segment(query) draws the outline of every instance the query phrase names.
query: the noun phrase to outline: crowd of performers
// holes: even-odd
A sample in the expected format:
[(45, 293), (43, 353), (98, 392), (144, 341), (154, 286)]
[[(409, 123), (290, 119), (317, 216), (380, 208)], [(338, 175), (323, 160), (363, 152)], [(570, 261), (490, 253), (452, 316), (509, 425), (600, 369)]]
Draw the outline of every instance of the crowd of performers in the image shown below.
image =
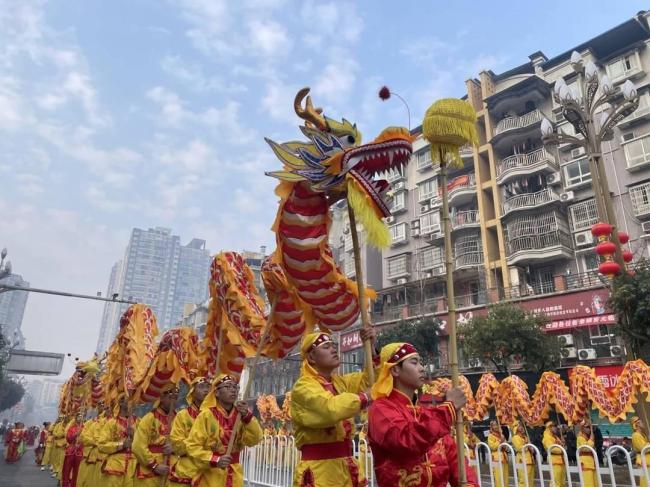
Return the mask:
[[(395, 343), (384, 346), (372, 360), (378, 380), (369, 388), (366, 371), (341, 375), (335, 373), (339, 365), (338, 348), (329, 334), (317, 332), (305, 336), (301, 346), (302, 366), (300, 376), (292, 391), (291, 408), (292, 432), (301, 457), (295, 471), (293, 486), (299, 487), (354, 487), (366, 485), (365, 474), (354, 458), (355, 418), (366, 412), (368, 420), (362, 433), (372, 451), (376, 481), (379, 486), (458, 486), (457, 452), (452, 430), (458, 412), (467, 401), (461, 389), (452, 387), (443, 399), (417, 394), (426, 379), (417, 349), (407, 343)], [(60, 417), (52, 424), (46, 424), (38, 438), (37, 463), (50, 468), (62, 487), (152, 487), (156, 486), (235, 487), (244, 485), (240, 454), (244, 447), (258, 445), (266, 433), (246, 402), (238, 401), (239, 383), (233, 376), (222, 374), (215, 378), (197, 377), (190, 383), (186, 408), (174, 412), (179, 390), (174, 384), (166, 387), (151, 411), (140, 418), (135, 417), (126, 401), (113, 405), (100, 405), (94, 418), (85, 420), (82, 413), (73, 418)], [(514, 424), (511, 442), (517, 457), (519, 485), (525, 485), (524, 476), (532, 486), (536, 468), (532, 452), (524, 447), (530, 440), (524, 424)], [(487, 439), (492, 455), (495, 486), (508, 485), (509, 465), (506, 453), (498, 447), (506, 441), (501, 425), (493, 421)], [(27, 432), (20, 422), (5, 437), (7, 462), (18, 460), (27, 440)], [(551, 449), (549, 458), (556, 487), (566, 486), (566, 459), (560, 449)], [(578, 455), (584, 472), (583, 485), (597, 487), (594, 457), (585, 453)], [(634, 418), (632, 444), (637, 453), (650, 443), (643, 422)], [(566, 443), (555, 424), (548, 422), (542, 440), (545, 449)], [(594, 446), (593, 427), (586, 423), (581, 426), (576, 445)], [(478, 439), (467, 424), (464, 438), (472, 459)], [(478, 486), (475, 470), (465, 463), (468, 486)], [(362, 331), (362, 338), (374, 340), (374, 331)], [(228, 454), (227, 446), (234, 433), (234, 448)]]

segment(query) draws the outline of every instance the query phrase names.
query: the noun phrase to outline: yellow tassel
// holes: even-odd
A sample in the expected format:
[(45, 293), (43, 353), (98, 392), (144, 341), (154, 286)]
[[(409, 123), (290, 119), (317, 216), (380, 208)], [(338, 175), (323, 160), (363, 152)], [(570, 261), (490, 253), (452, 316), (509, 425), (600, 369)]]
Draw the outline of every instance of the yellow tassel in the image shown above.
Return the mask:
[(451, 166), (463, 167), (463, 163), (459, 153), (459, 148), (467, 143), (478, 145), (478, 137), (476, 129), (476, 113), (470, 104), (463, 100), (449, 98), (439, 100), (430, 106), (426, 113), (422, 124), (424, 137), (430, 142), (432, 161), (440, 162), (440, 157), (446, 158)]
[(368, 197), (365, 192), (358, 187), (358, 183), (353, 178), (349, 177), (347, 186), (348, 190), (347, 199), (353, 210), (356, 218), (360, 221), (364, 228), (366, 233), (367, 242), (379, 249), (387, 248), (391, 244), (392, 240), (390, 233), (387, 226), (377, 214), (372, 203), (367, 201)]

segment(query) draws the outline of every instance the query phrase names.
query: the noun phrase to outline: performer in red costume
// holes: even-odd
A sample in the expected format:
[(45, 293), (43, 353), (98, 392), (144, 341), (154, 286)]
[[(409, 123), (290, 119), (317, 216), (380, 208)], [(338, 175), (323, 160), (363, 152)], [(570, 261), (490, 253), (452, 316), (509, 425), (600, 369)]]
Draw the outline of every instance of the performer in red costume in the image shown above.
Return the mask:
[[(424, 370), (417, 350), (409, 343), (393, 343), (383, 347), (381, 351), (381, 366), (378, 378), (372, 389), (373, 402), (369, 410), (369, 441), (373, 456), (377, 483), (379, 487), (407, 486), (412, 487), (444, 487), (449, 483), (452, 487), (459, 486), (456, 445), (450, 434), (450, 429), (456, 417), (457, 412), (467, 401), (461, 388), (450, 389), (446, 395), (446, 400), (438, 406), (420, 405), (417, 401), (415, 392), (424, 384)], [(466, 464), (467, 485), (477, 486), (478, 482), (474, 471)]]
[(77, 478), (79, 467), (83, 457), (83, 444), (78, 440), (83, 428), (84, 418), (84, 413), (78, 413), (74, 420), (70, 422), (65, 431), (66, 435), (67, 446), (65, 450), (62, 472), (61, 487), (76, 487)]
[(24, 442), (26, 437), (26, 431), (22, 422), (16, 422), (15, 427), (8, 432), (5, 436), (5, 444), (6, 448), (5, 455), (5, 461), (8, 463), (14, 463), (19, 460), (24, 452), (25, 448)]

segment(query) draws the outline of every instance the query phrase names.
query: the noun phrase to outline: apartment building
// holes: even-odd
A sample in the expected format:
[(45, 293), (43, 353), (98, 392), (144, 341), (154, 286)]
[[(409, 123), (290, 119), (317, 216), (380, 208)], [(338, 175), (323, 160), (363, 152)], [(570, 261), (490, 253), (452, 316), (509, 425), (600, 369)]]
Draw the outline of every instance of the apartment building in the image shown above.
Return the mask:
[[(596, 270), (599, 262), (589, 228), (598, 221), (587, 158), (581, 148), (567, 144), (557, 147), (542, 145), (540, 125), (544, 116), (568, 133), (576, 135), (552, 97), (554, 83), (562, 77), (572, 90), (578, 89), (569, 56), (575, 50), (598, 66), (601, 75), (607, 75), (616, 87), (631, 79), (641, 96), (638, 110), (618, 124), (613, 140), (603, 143), (602, 152), (620, 228), (630, 235), (629, 246), (637, 259), (649, 256), (650, 210), (650, 79), (647, 75), (650, 68), (648, 13), (643, 12), (613, 29), (550, 59), (541, 52), (532, 53), (528, 61), (501, 74), (483, 70), (476, 79), (466, 80), (467, 100), (477, 111), (479, 146), (460, 151), (466, 166), (450, 175), (449, 185), (456, 302), (460, 321), (486, 312), (486, 304), (507, 299), (515, 300), (525, 308), (543, 311), (553, 319), (548, 331), (560, 332), (566, 345), (564, 366), (570, 367), (578, 363), (604, 364), (620, 362), (625, 350), (610, 327), (615, 317), (604, 307), (608, 295)], [(424, 315), (436, 315), (445, 323), (446, 309), (438, 169), (431, 166), (428, 144), (420, 135), (414, 147), (413, 160), (404, 174), (395, 172), (391, 177), (396, 192), (393, 215), (389, 220), (394, 243), (384, 255), (383, 288), (373, 311), (374, 322), (381, 326)], [(463, 364), (469, 369), (478, 369), (481, 361), (466, 356)]]

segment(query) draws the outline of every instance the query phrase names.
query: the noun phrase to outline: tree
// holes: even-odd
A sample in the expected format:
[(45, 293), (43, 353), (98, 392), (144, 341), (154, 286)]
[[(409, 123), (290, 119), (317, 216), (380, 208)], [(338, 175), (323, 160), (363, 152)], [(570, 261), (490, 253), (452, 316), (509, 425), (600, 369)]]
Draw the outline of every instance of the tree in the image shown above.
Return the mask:
[(395, 342), (407, 342), (416, 347), (422, 359), (425, 364), (432, 364), (434, 360), (439, 354), (438, 345), (441, 328), (441, 324), (439, 320), (434, 318), (419, 318), (407, 321), (403, 320), (395, 326), (383, 331), (378, 335), (377, 340), (378, 346), (382, 347), (387, 344)]
[(479, 358), (491, 362), (499, 372), (510, 374), (512, 362), (520, 362), (528, 369), (538, 373), (549, 368), (554, 368), (559, 364), (560, 354), (562, 347), (557, 337), (544, 332), (543, 327), (548, 321), (546, 316), (532, 314), (519, 307), (509, 304), (498, 304), (489, 308), (487, 316), (474, 317), (465, 324), (459, 326), (459, 340), (466, 356)]
[(623, 273), (614, 279), (608, 306), (616, 314), (618, 329), (630, 347), (635, 357), (640, 357), (645, 346), (650, 345), (650, 263), (642, 261), (637, 266), (633, 275)]
[(22, 398), (25, 392), (25, 390), (22, 384), (15, 380), (6, 376), (6, 365), (9, 359), (10, 353), (9, 344), (2, 333), (2, 329), (0, 326), (0, 412), (10, 408), (17, 404)]

